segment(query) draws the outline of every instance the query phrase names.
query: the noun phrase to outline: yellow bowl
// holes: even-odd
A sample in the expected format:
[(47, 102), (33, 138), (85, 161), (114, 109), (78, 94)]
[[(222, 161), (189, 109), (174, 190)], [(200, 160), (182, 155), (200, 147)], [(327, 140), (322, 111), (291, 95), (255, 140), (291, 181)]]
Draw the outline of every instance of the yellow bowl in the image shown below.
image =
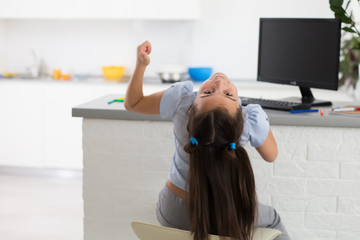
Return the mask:
[(10, 78), (18, 76), (17, 75), (17, 73), (5, 72), (1, 75), (3, 75), (3, 77)]
[(120, 80), (124, 74), (125, 68), (124, 66), (103, 66), (102, 68), (105, 79), (110, 80)]

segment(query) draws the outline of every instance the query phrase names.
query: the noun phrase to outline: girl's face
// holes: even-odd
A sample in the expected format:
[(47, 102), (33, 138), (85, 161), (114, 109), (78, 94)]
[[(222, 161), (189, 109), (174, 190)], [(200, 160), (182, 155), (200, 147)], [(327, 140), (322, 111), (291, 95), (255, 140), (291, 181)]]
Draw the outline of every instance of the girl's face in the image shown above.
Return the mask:
[(200, 86), (198, 94), (194, 102), (197, 106), (200, 111), (209, 111), (216, 107), (225, 107), (229, 112), (231, 114), (235, 113), (239, 107), (239, 102), (237, 89), (234, 84), (230, 81), (226, 75), (222, 73), (215, 73), (207, 80)]

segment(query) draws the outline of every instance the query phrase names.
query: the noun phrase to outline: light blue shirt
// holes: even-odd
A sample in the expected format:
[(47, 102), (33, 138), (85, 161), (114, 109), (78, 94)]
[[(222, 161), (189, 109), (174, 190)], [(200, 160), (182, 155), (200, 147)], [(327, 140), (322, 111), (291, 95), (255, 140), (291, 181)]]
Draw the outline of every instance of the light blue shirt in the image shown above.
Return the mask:
[[(184, 147), (187, 143), (189, 138), (189, 134), (187, 130), (187, 126), (188, 118), (187, 113), (198, 93), (193, 91), (193, 82), (189, 81), (172, 84), (165, 92), (162, 97), (160, 104), (160, 114), (161, 118), (172, 118), (175, 144), (175, 150), (172, 162), (170, 166), (169, 180), (178, 187), (186, 191), (186, 182), (189, 166), (189, 155), (184, 151)], [(263, 110), (259, 104), (250, 104), (242, 108), (244, 119), (244, 128), (239, 142), (241, 146), (245, 146), (249, 141), (252, 147), (259, 147), (265, 140), (268, 134), (270, 128), (267, 114)], [(241, 107), (241, 101), (239, 98), (240, 105)]]

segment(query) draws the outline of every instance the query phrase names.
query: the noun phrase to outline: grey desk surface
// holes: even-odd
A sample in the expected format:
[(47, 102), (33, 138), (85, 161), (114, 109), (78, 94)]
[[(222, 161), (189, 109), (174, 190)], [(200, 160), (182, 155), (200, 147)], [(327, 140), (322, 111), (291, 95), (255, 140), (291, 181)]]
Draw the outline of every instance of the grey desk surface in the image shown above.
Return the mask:
[[(324, 107), (324, 116), (321, 116), (319, 112), (311, 113), (290, 114), (289, 112), (265, 109), (265, 110), (269, 117), (271, 125), (305, 126), (324, 127), (339, 127), (360, 128), (360, 117), (353, 117), (333, 115), (328, 114), (330, 107)], [(120, 102), (115, 102), (111, 104), (106, 103), (120, 96), (117, 95), (107, 95), (80, 105), (79, 105), (72, 108), (72, 116), (75, 117), (89, 118), (104, 119), (131, 120), (167, 121), (170, 121), (167, 119), (162, 119), (157, 115), (145, 115), (126, 111), (124, 104)], [(348, 102), (333, 102), (333, 107), (348, 105), (360, 105), (360, 103)]]

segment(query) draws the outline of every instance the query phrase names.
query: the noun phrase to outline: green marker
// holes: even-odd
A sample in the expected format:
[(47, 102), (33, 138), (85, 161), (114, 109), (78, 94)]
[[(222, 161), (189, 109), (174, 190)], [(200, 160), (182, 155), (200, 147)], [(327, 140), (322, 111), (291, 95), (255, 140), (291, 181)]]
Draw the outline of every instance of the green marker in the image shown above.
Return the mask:
[(117, 98), (113, 100), (108, 102), (108, 104), (110, 104), (114, 102), (124, 102), (125, 98), (123, 97), (119, 97), (121, 98)]

